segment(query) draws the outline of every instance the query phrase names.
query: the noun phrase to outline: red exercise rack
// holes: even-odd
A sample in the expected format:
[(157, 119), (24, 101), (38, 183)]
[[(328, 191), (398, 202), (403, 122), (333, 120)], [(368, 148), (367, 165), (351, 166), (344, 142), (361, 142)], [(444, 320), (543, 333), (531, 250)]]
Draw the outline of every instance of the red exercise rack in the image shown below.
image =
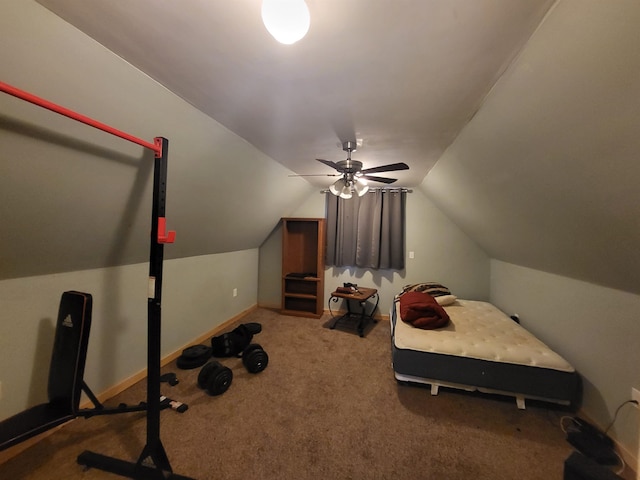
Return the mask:
[(161, 308), (164, 244), (175, 242), (176, 231), (166, 231), (166, 221), (165, 217), (168, 139), (157, 136), (152, 143), (146, 141), (7, 84), (0, 81), (0, 91), (126, 140), (140, 145), (155, 152), (154, 175), (154, 186), (152, 204), (149, 273), (147, 374), (147, 425), (146, 444), (137, 461), (133, 463), (88, 451), (81, 453), (77, 460), (80, 465), (91, 467), (134, 479), (189, 480), (193, 479), (173, 473), (170, 463), (160, 438), (160, 409), (161, 331)]

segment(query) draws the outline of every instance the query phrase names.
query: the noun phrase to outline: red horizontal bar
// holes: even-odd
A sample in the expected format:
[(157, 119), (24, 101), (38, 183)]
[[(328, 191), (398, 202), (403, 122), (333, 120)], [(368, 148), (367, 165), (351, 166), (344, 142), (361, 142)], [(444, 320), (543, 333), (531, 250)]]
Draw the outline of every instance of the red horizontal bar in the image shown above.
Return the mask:
[(0, 91), (4, 92), (26, 101), (85, 124), (142, 146), (155, 152), (157, 157), (161, 156), (161, 145), (148, 142), (88, 117), (53, 103), (0, 81)]

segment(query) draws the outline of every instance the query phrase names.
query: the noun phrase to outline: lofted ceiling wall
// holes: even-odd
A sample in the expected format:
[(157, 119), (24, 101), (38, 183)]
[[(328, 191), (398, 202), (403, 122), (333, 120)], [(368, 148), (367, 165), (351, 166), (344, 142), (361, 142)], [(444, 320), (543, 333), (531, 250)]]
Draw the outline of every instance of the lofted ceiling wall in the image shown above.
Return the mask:
[[(383, 0), (355, 0), (343, 1), (307, 0), (312, 22), (306, 38), (293, 45), (280, 45), (265, 31), (260, 14), (261, 0), (191, 0), (184, 2), (148, 0), (109, 3), (102, 0), (37, 0), (52, 11), (291, 170), (300, 174), (336, 173), (330, 168), (314, 160), (318, 158), (337, 161), (347, 158), (341, 147), (343, 141), (356, 141), (362, 144), (354, 158), (363, 162), (366, 168), (401, 161), (408, 163), (412, 170), (393, 174), (399, 185), (417, 186), (480, 105), (484, 96), (529, 38), (552, 4), (554, 0), (405, 0), (398, 2)], [(307, 177), (317, 187), (329, 186), (329, 178)]]
[[(493, 258), (640, 294), (640, 226), (637, 213), (640, 89), (639, 21), (640, 5), (636, 0), (604, 2), (597, 0), (432, 0), (331, 2), (308, 0), (313, 23), (307, 37), (294, 46), (277, 45), (260, 24), (260, 0), (194, 0), (189, 3), (151, 0), (108, 2), (97, 0), (9, 0), (3, 4), (1, 61), (6, 71), (1, 79), (68, 106), (148, 138), (164, 133), (171, 140), (174, 226), (191, 237), (170, 252), (176, 257), (257, 247), (278, 218), (305, 196), (333, 182), (325, 177), (288, 178), (289, 174), (328, 174), (332, 170), (314, 159), (342, 160), (341, 142), (354, 139), (362, 144), (353, 155), (368, 167), (404, 160), (411, 170), (393, 173), (399, 186), (418, 186)], [(149, 172), (138, 150), (118, 145), (17, 105), (15, 100), (0, 97), (3, 177), (1, 187), (8, 202), (3, 203), (3, 278), (25, 274), (23, 264), (30, 264), (27, 274), (55, 271), (67, 244), (83, 261), (82, 268), (139, 261), (142, 249), (126, 240), (140, 237), (135, 219), (144, 214)], [(41, 198), (59, 208), (74, 208), (73, 202), (41, 187), (54, 180), (73, 189), (82, 184), (100, 195), (82, 207), (96, 214), (88, 225), (75, 225), (44, 210), (30, 199)], [(61, 166), (49, 167), (45, 159), (52, 154), (63, 157), (73, 175), (60, 177)], [(80, 227), (93, 232), (92, 243), (67, 241)], [(102, 159), (96, 165), (73, 168), (87, 152)], [(118, 231), (108, 233), (102, 223), (121, 218)], [(24, 156), (20, 166), (6, 160)], [(67, 237), (49, 235), (62, 230)]]
[[(0, 47), (1, 81), (148, 141), (159, 135), (168, 138), (167, 228), (177, 231), (177, 242), (165, 251), (165, 258), (178, 258), (258, 248), (280, 219), (315, 191), (303, 178), (293, 178), (284, 185), (280, 182), (292, 172), (187, 103), (34, 1), (6, 0), (0, 8)], [(4, 279), (148, 262), (153, 160), (151, 151), (3, 93), (0, 97), (0, 207), (0, 279)]]
[(640, 116), (640, 4), (634, 1), (603, 2), (587, 0), (562, 0), (555, 6), (514, 63), (497, 83), (478, 113), (460, 134), (422, 184), (424, 191), (493, 258), (638, 294), (640, 286)]

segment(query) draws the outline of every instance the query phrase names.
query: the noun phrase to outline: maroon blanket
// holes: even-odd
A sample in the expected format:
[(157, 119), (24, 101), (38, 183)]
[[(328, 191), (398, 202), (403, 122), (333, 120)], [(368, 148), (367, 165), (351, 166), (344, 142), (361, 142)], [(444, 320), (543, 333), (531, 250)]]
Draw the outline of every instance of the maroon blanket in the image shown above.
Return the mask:
[(406, 292), (400, 296), (400, 314), (403, 321), (410, 324), (415, 327), (423, 329), (433, 329), (446, 326), (450, 320), (448, 315), (444, 309), (438, 304), (434, 297), (424, 292)]

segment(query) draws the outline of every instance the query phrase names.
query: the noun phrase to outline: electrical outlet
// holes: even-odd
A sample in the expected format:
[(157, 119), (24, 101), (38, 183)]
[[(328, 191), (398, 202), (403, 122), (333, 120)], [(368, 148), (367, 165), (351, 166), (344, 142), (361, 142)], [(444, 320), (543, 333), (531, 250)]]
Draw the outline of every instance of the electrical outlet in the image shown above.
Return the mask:
[(234, 288), (233, 291), (233, 297), (237, 297), (238, 292), (237, 288)]
[(640, 408), (640, 390), (637, 389), (632, 387), (631, 392), (631, 399), (636, 401), (637, 402), (639, 403), (635, 405), (638, 408)]

